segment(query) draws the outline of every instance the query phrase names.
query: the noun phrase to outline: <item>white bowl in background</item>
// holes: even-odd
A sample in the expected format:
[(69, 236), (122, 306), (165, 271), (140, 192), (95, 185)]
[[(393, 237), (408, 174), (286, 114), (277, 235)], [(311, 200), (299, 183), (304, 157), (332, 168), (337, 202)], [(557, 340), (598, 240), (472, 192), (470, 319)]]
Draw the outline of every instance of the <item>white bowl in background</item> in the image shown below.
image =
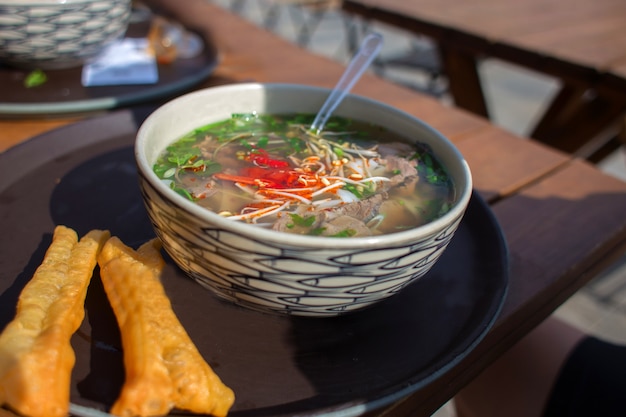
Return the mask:
[(131, 0), (0, 0), (0, 62), (10, 66), (26, 69), (61, 69), (79, 66), (89, 59), (94, 57), (113, 41), (123, 36), (127, 28), (131, 11)]

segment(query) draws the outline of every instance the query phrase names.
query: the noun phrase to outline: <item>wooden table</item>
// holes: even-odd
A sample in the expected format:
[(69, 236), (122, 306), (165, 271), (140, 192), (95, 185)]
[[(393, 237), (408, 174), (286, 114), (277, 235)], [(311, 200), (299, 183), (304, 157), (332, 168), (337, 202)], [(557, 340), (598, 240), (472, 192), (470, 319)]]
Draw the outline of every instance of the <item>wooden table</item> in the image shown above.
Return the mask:
[(626, 2), (618, 0), (576, 1), (550, 0), (411, 0), (344, 0), (343, 10), (372, 20), (383, 22), (433, 39), (439, 48), (444, 71), (448, 77), (450, 89), (457, 105), (483, 116), (489, 116), (476, 66), (482, 58), (489, 57), (501, 59), (556, 78), (561, 85), (560, 90), (530, 136), (567, 152), (576, 152), (593, 161), (599, 160), (625, 141), (616, 140), (615, 132), (624, 116), (626, 108), (626, 33), (623, 29), (626, 25)]
[[(626, 184), (602, 173), (589, 163), (530, 140), (517, 137), (466, 111), (448, 107), (431, 98), (392, 84), (367, 74), (355, 88), (355, 92), (390, 104), (421, 118), (446, 135), (459, 147), (472, 168), (476, 190), (490, 205), (501, 225), (510, 251), (511, 269), (509, 294), (499, 318), (487, 336), (467, 358), (434, 382), (393, 406), (392, 416), (427, 416), (437, 409), (483, 369), (551, 313), (570, 296), (626, 251)], [(207, 36), (212, 35), (221, 53), (221, 62), (206, 86), (247, 81), (304, 83), (332, 87), (342, 72), (342, 66), (324, 57), (313, 55), (211, 4), (190, 1), (181, 19)], [(0, 121), (0, 150), (5, 150), (37, 134), (61, 125), (74, 123), (77, 119)], [(367, 415), (380, 415), (382, 409)]]

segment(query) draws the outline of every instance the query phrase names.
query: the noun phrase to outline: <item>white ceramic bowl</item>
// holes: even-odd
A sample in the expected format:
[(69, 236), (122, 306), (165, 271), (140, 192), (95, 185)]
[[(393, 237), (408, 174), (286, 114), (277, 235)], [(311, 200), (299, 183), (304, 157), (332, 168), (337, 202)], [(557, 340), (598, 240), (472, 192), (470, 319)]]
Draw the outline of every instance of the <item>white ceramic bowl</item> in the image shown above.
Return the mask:
[(78, 66), (96, 55), (112, 41), (123, 36), (127, 28), (131, 10), (131, 0), (0, 0), (0, 62), (11, 66), (28, 69), (60, 69)]
[(456, 202), (448, 213), (427, 225), (400, 232), (372, 237), (344, 238), (306, 236), (268, 230), (227, 219), (197, 205), (174, 192), (153, 173), (152, 167), (158, 156), (168, 144), (197, 127), (228, 118), (234, 113), (316, 113), (330, 90), (298, 85), (274, 84), (236, 84), (202, 90), (182, 96), (164, 105), (148, 117), (138, 132), (135, 148), (140, 184), (146, 207), (158, 237), (162, 240), (166, 251), (187, 274), (218, 296), (249, 308), (297, 315), (332, 316), (360, 309), (398, 293), (403, 288), (426, 274), (446, 248), (458, 227), (471, 196), (472, 182), (469, 168), (463, 157), (449, 140), (415, 117), (379, 102), (353, 95), (348, 96), (334, 114), (379, 124), (414, 140), (429, 144), (436, 155), (447, 167), (457, 189)]

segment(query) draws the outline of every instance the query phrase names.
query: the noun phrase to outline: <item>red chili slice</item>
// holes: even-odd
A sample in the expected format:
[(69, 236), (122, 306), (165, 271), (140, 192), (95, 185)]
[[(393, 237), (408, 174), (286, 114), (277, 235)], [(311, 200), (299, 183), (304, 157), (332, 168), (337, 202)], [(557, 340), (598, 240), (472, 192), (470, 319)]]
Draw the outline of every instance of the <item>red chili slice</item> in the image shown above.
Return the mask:
[(248, 161), (251, 161), (260, 166), (272, 168), (285, 168), (289, 167), (289, 163), (287, 161), (270, 158), (266, 150), (262, 149), (253, 149), (249, 154), (247, 158)]
[(300, 174), (297, 172), (292, 170), (276, 169), (257, 167), (249, 167), (241, 170), (240, 174), (245, 177), (254, 178), (273, 184), (268, 186), (274, 188), (291, 188), (300, 187), (303, 185), (297, 181)]

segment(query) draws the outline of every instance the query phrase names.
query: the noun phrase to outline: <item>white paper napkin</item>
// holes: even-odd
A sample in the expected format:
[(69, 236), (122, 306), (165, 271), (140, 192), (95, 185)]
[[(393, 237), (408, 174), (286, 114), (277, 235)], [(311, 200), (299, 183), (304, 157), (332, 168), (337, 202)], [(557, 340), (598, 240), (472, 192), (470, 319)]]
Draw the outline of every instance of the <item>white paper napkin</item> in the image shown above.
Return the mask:
[(83, 86), (129, 85), (138, 84), (153, 84), (158, 82), (158, 67), (155, 56), (148, 48), (148, 40), (144, 38), (125, 38), (107, 46), (94, 60), (83, 66), (82, 81)]

